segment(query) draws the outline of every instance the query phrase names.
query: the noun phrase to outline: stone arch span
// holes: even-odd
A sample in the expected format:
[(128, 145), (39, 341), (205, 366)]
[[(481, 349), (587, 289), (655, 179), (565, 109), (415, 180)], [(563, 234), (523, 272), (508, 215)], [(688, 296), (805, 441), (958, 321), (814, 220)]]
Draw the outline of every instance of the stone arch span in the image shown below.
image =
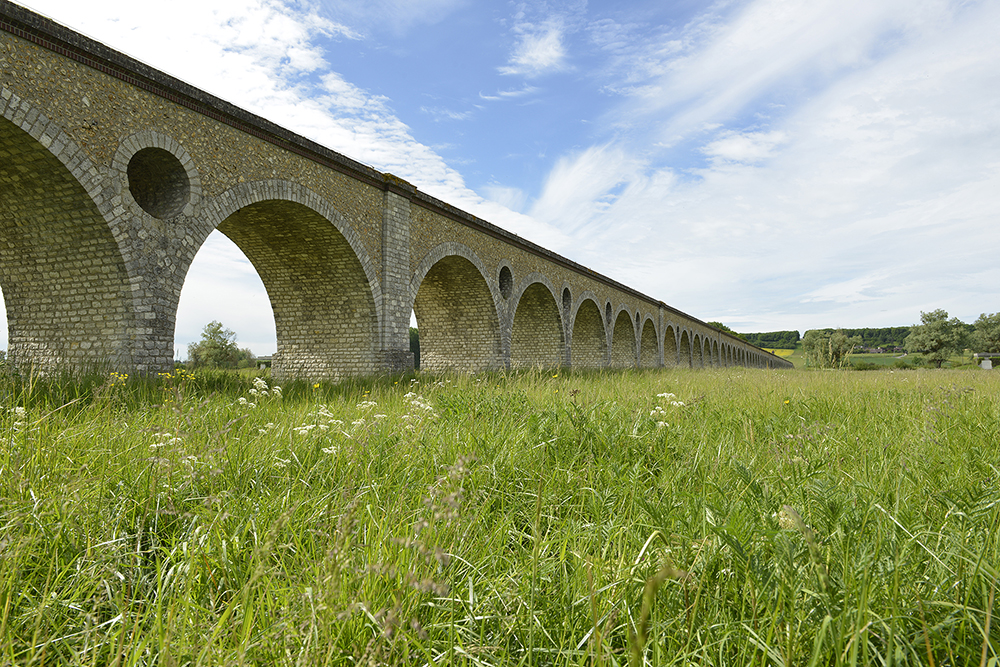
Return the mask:
[(637, 364), (636, 330), (632, 317), (628, 310), (623, 308), (617, 313), (612, 332), (611, 354), (610, 365), (614, 368), (634, 368)]
[(335, 377), (370, 374), (379, 370), (379, 313), (376, 305), (381, 295), (371, 262), (353, 231), (340, 215), (319, 197), (299, 185), (277, 180), (240, 185), (217, 198), (200, 242), (213, 227), (233, 241), (254, 266), (268, 294), (274, 316), (278, 348), (271, 365), (274, 377)]
[(435, 247), (421, 260), (411, 280), (409, 292), (420, 335), (420, 364), (422, 369), (434, 371), (448, 370), (477, 371), (503, 367), (498, 305), (501, 298), (496, 285), (491, 285), (484, 265), (472, 250), (460, 243), (450, 242)]
[(549, 279), (539, 273), (531, 273), (522, 282), (522, 287), (512, 301), (514, 312), (511, 325), (510, 344), (510, 365), (515, 368), (535, 367), (552, 368), (565, 364), (565, 337), (561, 311), (557, 304), (556, 293)]
[(607, 333), (605, 322), (598, 305), (592, 295), (587, 294), (582, 297), (576, 309), (572, 325), (570, 362), (573, 369), (597, 369), (604, 368), (608, 362)]
[(664, 367), (676, 367), (678, 363), (678, 347), (676, 330), (674, 324), (668, 324), (665, 328), (663, 340), (663, 351)]
[(642, 368), (654, 368), (660, 366), (659, 351), (659, 346), (654, 323), (651, 317), (646, 317), (643, 324), (640, 336), (640, 347), (639, 366)]
[(131, 289), (127, 265), (110, 219), (111, 203), (105, 195), (102, 172), (94, 166), (61, 128), (28, 103), (12, 95), (0, 117), (0, 285), (4, 293), (8, 323), (10, 362), (17, 368), (45, 373), (60, 369), (79, 371), (132, 367), (136, 304)]
[(692, 353), (692, 347), (690, 333), (687, 329), (681, 331), (679, 342), (678, 365), (685, 368), (689, 368), (693, 366)]

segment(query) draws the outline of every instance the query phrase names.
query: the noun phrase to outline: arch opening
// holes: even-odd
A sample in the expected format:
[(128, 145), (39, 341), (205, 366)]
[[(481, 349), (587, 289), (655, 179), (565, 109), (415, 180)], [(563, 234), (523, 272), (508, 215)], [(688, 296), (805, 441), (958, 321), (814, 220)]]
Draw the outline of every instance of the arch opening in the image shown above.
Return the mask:
[(486, 280), (475, 264), (460, 255), (449, 255), (437, 261), (423, 278), (413, 304), (419, 335), (421, 369), (432, 371), (452, 370), (475, 371), (499, 368), (502, 364), (499, 323), (495, 304)]
[(690, 339), (688, 331), (684, 330), (681, 334), (679, 346), (679, 356), (678, 365), (685, 368), (692, 367), (692, 353)]
[(637, 364), (635, 330), (632, 319), (626, 310), (622, 310), (616, 319), (612, 334), (611, 361), (610, 365), (614, 368), (634, 368)]
[(170, 218), (181, 213), (190, 198), (191, 184), (185, 169), (179, 159), (168, 151), (161, 148), (149, 147), (140, 150), (133, 155), (127, 166), (127, 174), (129, 191), (139, 206), (153, 217), (160, 219)]
[(655, 330), (652, 320), (647, 319), (644, 324), (641, 332), (640, 355), (640, 367), (645, 368), (654, 368), (659, 366), (659, 348)]
[(678, 349), (676, 335), (673, 325), (668, 325), (665, 329), (663, 343), (664, 365), (667, 367), (675, 367), (678, 363)]
[(376, 311), (371, 288), (361, 262), (343, 234), (326, 218), (307, 206), (289, 200), (265, 200), (245, 206), (228, 216), (217, 228), (243, 252), (256, 270), (267, 292), (274, 318), (277, 349), (272, 360), (272, 375), (277, 378), (303, 377), (314, 378), (370, 374), (377, 371), (378, 332)]
[(605, 367), (607, 360), (607, 342), (606, 329), (598, 305), (592, 299), (586, 299), (580, 305), (574, 318), (571, 342), (571, 366), (576, 369), (599, 369)]
[(236, 343), (241, 350), (249, 350), (256, 359), (256, 364), (269, 365), (277, 348), (277, 338), (272, 307), (267, 291), (255, 267), (236, 244), (221, 232), (213, 231), (204, 242), (188, 268), (178, 303), (174, 333), (174, 359), (179, 360), (189, 359), (188, 345), (200, 342), (204, 327), (214, 320), (237, 334)]
[(500, 271), (498, 282), (499, 291), (505, 300), (511, 298), (513, 291), (513, 278), (512, 273), (509, 267), (503, 266)]
[(73, 371), (96, 371), (109, 368), (130, 369), (133, 364), (131, 345), (133, 309), (130, 285), (122, 254), (104, 218), (85, 189), (61, 161), (20, 127), (0, 116), (0, 146), (4, 154), (0, 164), (0, 285), (3, 291), (8, 327), (8, 357), (13, 366), (44, 373), (62, 369)]
[(551, 368), (561, 366), (564, 359), (565, 342), (561, 317), (554, 298), (548, 288), (543, 283), (537, 282), (529, 286), (522, 294), (518, 302), (511, 331), (511, 366), (516, 368), (533, 367)]

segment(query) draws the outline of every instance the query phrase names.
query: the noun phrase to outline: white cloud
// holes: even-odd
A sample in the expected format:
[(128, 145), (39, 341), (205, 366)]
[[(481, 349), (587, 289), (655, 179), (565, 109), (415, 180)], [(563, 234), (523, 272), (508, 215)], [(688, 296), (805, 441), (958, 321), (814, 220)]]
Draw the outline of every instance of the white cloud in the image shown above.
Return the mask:
[[(317, 15), (315, 7), (263, 0), (244, 6), (199, 0), (179, 0), (165, 13), (161, 6), (142, 3), (123, 5), (113, 0), (95, 0), (85, 3), (62, 0), (32, 0), (30, 7), (147, 63), (359, 161), (404, 178), (427, 193), (551, 248), (566, 248), (564, 235), (477, 195), (466, 187), (463, 178), (430, 148), (417, 142), (383, 96), (375, 95), (351, 83), (330, 68), (316, 39), (325, 35), (355, 38), (351, 29)], [(251, 265), (226, 238), (218, 238), (201, 248), (185, 284), (175, 332), (179, 346), (198, 338), (205, 322), (218, 318), (257, 351), (273, 351), (273, 321), (271, 314), (258, 315), (268, 301)], [(383, 2), (389, 10), (400, 10), (400, 21), (426, 21), (461, 3), (441, 1), (422, 8), (418, 2)], [(227, 266), (225, 275), (205, 270), (205, 266)], [(207, 298), (206, 294), (226, 294), (226, 298)], [(7, 332), (0, 315), (0, 327)]]
[(743, 132), (725, 131), (720, 134), (719, 138), (703, 147), (702, 152), (714, 159), (725, 162), (736, 162), (752, 164), (772, 156), (775, 148), (786, 141), (786, 136), (782, 131), (765, 132)]
[(563, 27), (556, 22), (551, 21), (539, 27), (529, 24), (517, 27), (519, 35), (517, 44), (506, 66), (499, 67), (498, 71), (504, 75), (517, 75), (529, 77), (537, 77), (541, 75), (566, 69), (566, 52), (564, 41)]
[[(936, 1), (910, 7), (897, 22), (900, 31), (890, 45), (877, 39), (894, 19), (879, 7), (837, 24), (830, 6), (751, 3), (730, 25), (715, 25), (710, 38), (670, 65), (655, 100), (645, 100), (659, 115), (635, 116), (632, 102), (615, 109), (620, 135), (614, 141), (566, 156), (556, 164), (532, 213), (573, 234), (583, 251), (574, 258), (699, 317), (744, 323), (752, 329), (892, 325), (918, 320), (919, 311), (942, 307), (970, 322), (980, 311), (998, 311), (995, 254), (1000, 242), (995, 212), (1000, 209), (1000, 101), (992, 91), (1000, 89), (1000, 6), (984, 2), (949, 10)], [(807, 79), (815, 72), (818, 85), (804, 101), (793, 101), (766, 127), (747, 130), (717, 125), (790, 76)], [(715, 135), (700, 150), (710, 159), (707, 167), (682, 171), (658, 161), (655, 142), (667, 134), (695, 140), (708, 131)], [(769, 42), (778, 32), (800, 53), (792, 59), (776, 53)], [(735, 93), (721, 89), (739, 78), (756, 82)], [(835, 23), (826, 36), (809, 26), (826, 21)], [(687, 104), (676, 105), (670, 94), (680, 91)], [(763, 53), (773, 53), (779, 62), (769, 64)], [(727, 74), (722, 53), (731, 55)], [(765, 14), (778, 23), (768, 29)], [(755, 42), (748, 25), (758, 26)], [(796, 25), (808, 39), (793, 35)], [(800, 16), (781, 14), (790, 7)]]

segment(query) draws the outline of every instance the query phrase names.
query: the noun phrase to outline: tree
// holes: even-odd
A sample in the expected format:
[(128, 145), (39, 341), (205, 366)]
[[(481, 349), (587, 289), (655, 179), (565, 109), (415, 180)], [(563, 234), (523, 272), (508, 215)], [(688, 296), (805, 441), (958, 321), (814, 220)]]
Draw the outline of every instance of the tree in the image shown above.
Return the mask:
[(197, 343), (191, 343), (188, 347), (188, 357), (193, 368), (235, 368), (239, 365), (241, 352), (236, 343), (236, 333), (223, 327), (222, 322), (214, 321), (206, 325), (203, 330), (201, 340)]
[(715, 321), (711, 321), (706, 323), (706, 324), (722, 331), (730, 334), (738, 338), (745, 340), (745, 336), (736, 332), (729, 327), (720, 322)]
[(975, 330), (971, 337), (971, 343), (975, 352), (992, 353), (1000, 353), (1000, 313), (996, 313), (989, 315), (982, 313), (974, 324)]
[(921, 324), (912, 326), (904, 342), (905, 349), (909, 352), (920, 353), (926, 361), (938, 368), (952, 356), (961, 353), (968, 340), (967, 327), (958, 317), (949, 319), (946, 311), (939, 309), (931, 312), (921, 312)]
[(845, 366), (854, 349), (861, 346), (861, 338), (857, 336), (849, 337), (840, 329), (835, 331), (827, 329), (825, 330), (809, 330), (802, 339), (804, 352), (805, 351), (808, 365), (823, 368), (839, 368)]

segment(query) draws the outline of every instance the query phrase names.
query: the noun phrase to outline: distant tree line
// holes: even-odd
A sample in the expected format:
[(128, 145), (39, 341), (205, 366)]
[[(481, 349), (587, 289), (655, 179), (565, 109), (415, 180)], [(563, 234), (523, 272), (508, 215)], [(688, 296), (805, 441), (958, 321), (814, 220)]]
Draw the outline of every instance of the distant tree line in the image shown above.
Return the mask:
[(775, 332), (751, 333), (741, 334), (742, 338), (749, 343), (761, 348), (778, 349), (795, 349), (800, 339), (800, 335), (798, 331), (773, 331)]
[(855, 352), (876, 347), (891, 347), (904, 349), (907, 353), (915, 355), (919, 363), (939, 368), (946, 362), (966, 351), (982, 353), (1000, 353), (1000, 313), (988, 314), (984, 313), (971, 325), (949, 315), (946, 311), (939, 309), (928, 312), (921, 312), (921, 323), (908, 327), (896, 327), (876, 329), (827, 329), (807, 331), (802, 341), (808, 365), (818, 367), (842, 367), (848, 365), (850, 355)]
[(849, 337), (855, 337), (859, 338), (863, 347), (870, 348), (881, 348), (902, 347), (907, 336), (910, 333), (911, 327), (887, 327), (880, 328), (842, 329), (843, 333)]

